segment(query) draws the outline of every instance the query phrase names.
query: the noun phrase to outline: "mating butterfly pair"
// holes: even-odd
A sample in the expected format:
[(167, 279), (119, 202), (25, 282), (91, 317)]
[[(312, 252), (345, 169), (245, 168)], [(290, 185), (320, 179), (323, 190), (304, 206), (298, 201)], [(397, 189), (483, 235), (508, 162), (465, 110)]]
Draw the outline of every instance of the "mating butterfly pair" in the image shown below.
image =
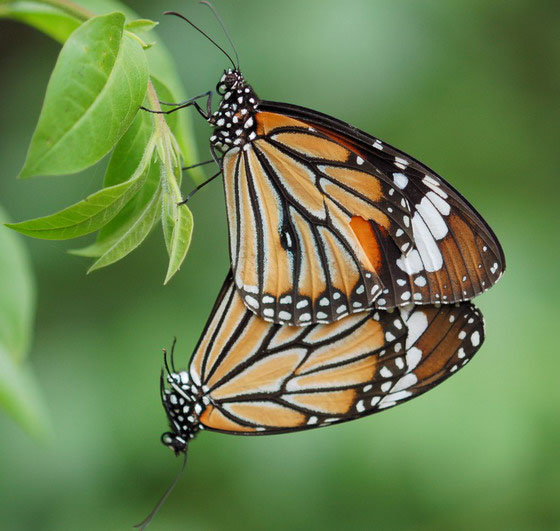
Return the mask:
[[(232, 277), (225, 284), (188, 372), (167, 371), (172, 391), (162, 396), (173, 430), (163, 441), (177, 451), (201, 427), (239, 433), (273, 433), (359, 417), (416, 395), (446, 378), (461, 365), (453, 356), (465, 361), (479, 348), (483, 338), (481, 315), (465, 302), (491, 287), (502, 275), (505, 265), (504, 254), (494, 233), (472, 206), (437, 174), (407, 154), (343, 122), (306, 108), (260, 100), (232, 60), (234, 68), (226, 71), (215, 89), (223, 98), (216, 113), (211, 110), (211, 91), (174, 106), (168, 113), (193, 105), (214, 129), (209, 144), (223, 175), (228, 216)], [(430, 325), (419, 331), (408, 326), (403, 314), (428, 321), (444, 313), (453, 322), (462, 314), (475, 336), (455, 322), (456, 335), (450, 340), (445, 327)], [(317, 348), (328, 352), (319, 386), (298, 387)], [(378, 363), (387, 346), (371, 338), (372, 322), (382, 336), (398, 338), (389, 365)], [(405, 390), (397, 376), (410, 383), (418, 368), (423, 368), (412, 390)], [(427, 346), (419, 351), (408, 337), (421, 338)], [(304, 400), (316, 403), (318, 409), (303, 407)], [(334, 410), (319, 408), (318, 403), (333, 404)], [(389, 399), (396, 385), (399, 399)], [(400, 313), (377, 312), (401, 307)], [(272, 339), (276, 337), (290, 338), (285, 344)], [(340, 371), (349, 377), (348, 381), (337, 378)], [(205, 109), (196, 101), (206, 96)], [(225, 384), (229, 394), (215, 390)], [(432, 361), (425, 370), (423, 356)], [(318, 342), (310, 337), (329, 337)], [(417, 363), (404, 362), (411, 356)], [(177, 412), (177, 403), (185, 409)]]
[[(484, 342), (483, 315), (467, 301), (491, 287), (503, 274), (506, 260), (495, 234), (476, 211), (452, 186), (419, 161), (346, 123), (306, 108), (260, 100), (232, 60), (233, 68), (225, 71), (216, 88), (223, 97), (216, 113), (211, 110), (211, 91), (176, 105), (168, 113), (193, 105), (214, 128), (209, 147), (224, 179), (232, 267), (186, 371), (177, 371), (172, 356), (161, 378), (161, 396), (172, 430), (161, 437), (164, 444), (178, 453), (186, 453), (190, 439), (201, 429), (246, 435), (271, 434), (307, 429), (356, 419), (396, 405), (426, 392), (465, 365)], [(197, 101), (206, 96), (205, 108)]]
[[(214, 128), (210, 146), (222, 168), (228, 213), (232, 275), (228, 277), (187, 371), (167, 370), (167, 390), (162, 379), (162, 398), (173, 431), (165, 434), (162, 441), (177, 452), (185, 451), (189, 440), (202, 428), (240, 434), (266, 434), (310, 428), (357, 418), (397, 404), (418, 395), (444, 380), (469, 360), (483, 343), (482, 316), (467, 300), (486, 290), (501, 277), (505, 263), (502, 249), (490, 228), (468, 202), (431, 170), (400, 151), (341, 122), (301, 107), (261, 101), (237, 69), (226, 71), (216, 89), (224, 98), (215, 114), (197, 107)], [(224, 153), (219, 159), (216, 148)]]

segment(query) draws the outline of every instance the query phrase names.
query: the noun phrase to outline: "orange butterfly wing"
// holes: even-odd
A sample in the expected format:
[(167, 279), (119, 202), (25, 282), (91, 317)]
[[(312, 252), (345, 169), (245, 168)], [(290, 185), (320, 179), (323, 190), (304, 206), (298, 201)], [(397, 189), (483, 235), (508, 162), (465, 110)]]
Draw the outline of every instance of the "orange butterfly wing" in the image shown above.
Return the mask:
[(393, 193), (400, 192), (409, 205), (411, 213), (412, 247), (408, 248), (395, 238), (393, 233), (363, 213), (358, 213), (352, 220), (353, 229), (357, 228), (361, 246), (373, 262), (377, 260), (376, 271), (384, 287), (374, 306), (380, 308), (390, 308), (410, 302), (421, 304), (440, 302), (447, 303), (469, 300), (488, 289), (499, 280), (505, 269), (505, 257), (497, 237), (477, 211), (455, 189), (429, 168), (405, 153), (343, 122), (317, 112), (291, 105), (264, 102), (261, 108), (269, 112), (280, 112), (290, 120), (296, 118), (309, 124), (329, 138), (349, 148), (357, 158), (365, 161), (360, 165), (367, 171), (377, 171), (393, 181)]
[(374, 310), (351, 316), (330, 325), (282, 326), (268, 323), (257, 317), (245, 307), (232, 281), (228, 278), (190, 364), (190, 379), (201, 391), (206, 405), (199, 415), (203, 428), (237, 434), (266, 434), (305, 429), (341, 422), (372, 414), (418, 396), (444, 380), (470, 360), (484, 340), (482, 316), (471, 304), (415, 307), (392, 312), (378, 312)]
[(235, 283), (246, 305), (267, 321), (302, 326), (315, 322), (328, 323), (370, 307), (389, 308), (410, 303), (456, 302), (469, 299), (489, 288), (502, 274), (506, 262), (497, 239), (476, 211), (454, 190), (433, 172), (405, 154), (341, 122), (299, 107), (263, 102), (256, 116), (257, 138), (243, 147), (230, 149), (224, 157), (223, 167), (230, 236), (230, 249)]

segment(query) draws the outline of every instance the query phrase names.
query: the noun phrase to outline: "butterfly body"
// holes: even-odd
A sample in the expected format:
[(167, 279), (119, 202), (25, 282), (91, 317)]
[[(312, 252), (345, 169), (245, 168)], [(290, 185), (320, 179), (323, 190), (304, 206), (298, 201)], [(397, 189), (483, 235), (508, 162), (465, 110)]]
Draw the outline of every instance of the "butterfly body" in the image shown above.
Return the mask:
[(222, 95), (222, 100), (217, 111), (207, 118), (215, 130), (210, 140), (211, 145), (225, 152), (233, 147), (242, 147), (256, 138), (256, 131), (255, 116), (259, 101), (251, 86), (246, 83), (241, 72), (230, 70), (223, 75), (216, 88), (218, 94)]

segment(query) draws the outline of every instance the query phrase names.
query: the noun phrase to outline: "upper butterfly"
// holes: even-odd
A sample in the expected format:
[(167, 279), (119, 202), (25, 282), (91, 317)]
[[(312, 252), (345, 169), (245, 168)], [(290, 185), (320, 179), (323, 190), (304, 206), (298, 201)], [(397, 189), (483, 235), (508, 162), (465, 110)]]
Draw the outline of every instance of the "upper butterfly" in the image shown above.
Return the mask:
[[(179, 104), (177, 108), (194, 105), (214, 128), (210, 141), (211, 150), (223, 173), (229, 228), (230, 251), (235, 284), (248, 308), (268, 322), (303, 326), (313, 323), (330, 323), (348, 315), (373, 307), (385, 309), (407, 304), (452, 303), (471, 299), (491, 287), (501, 276), (505, 267), (504, 254), (495, 234), (473, 207), (451, 186), (429, 168), (408, 155), (346, 123), (312, 110), (292, 105), (260, 100), (232, 59), (235, 68), (225, 71), (216, 88), (222, 98), (218, 110), (211, 113), (211, 92)], [(208, 95), (206, 111), (195, 101)]]

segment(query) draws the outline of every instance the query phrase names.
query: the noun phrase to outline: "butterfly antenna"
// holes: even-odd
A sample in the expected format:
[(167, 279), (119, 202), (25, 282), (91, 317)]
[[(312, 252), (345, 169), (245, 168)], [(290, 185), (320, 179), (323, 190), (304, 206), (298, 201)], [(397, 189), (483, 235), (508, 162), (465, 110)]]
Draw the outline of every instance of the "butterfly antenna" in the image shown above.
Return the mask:
[(174, 373), (177, 373), (177, 371), (175, 367), (174, 358), (174, 353), (177, 340), (176, 336), (174, 336), (171, 349), (171, 366), (173, 370)]
[(164, 348), (163, 351), (164, 358), (164, 362), (165, 368), (169, 376), (175, 372), (174, 370), (170, 370), (174, 367), (171, 366), (171, 368), (168, 362), (167, 349)]
[(182, 19), (192, 26), (195, 29), (203, 35), (219, 49), (223, 52), (233, 65), (234, 69), (237, 68), (233, 60), (229, 54), (208, 35), (201, 29), (188, 19), (182, 15), (176, 12), (172, 11), (166, 11), (162, 14), (167, 15), (173, 15), (178, 17)]
[(240, 63), (238, 54), (235, 46), (228, 31), (227, 30), (223, 21), (214, 7), (210, 2), (206, 0), (202, 0), (200, 3), (210, 8), (218, 21), (232, 48), (234, 52), (236, 58), (237, 64), (237, 69), (240, 70)]
[(141, 523), (132, 526), (141, 530), (146, 529), (156, 515), (171, 493), (179, 481), (184, 472), (186, 467), (187, 459), (188, 446), (187, 446), (184, 453), (184, 458), (183, 463), (175, 478), (149, 514)]

